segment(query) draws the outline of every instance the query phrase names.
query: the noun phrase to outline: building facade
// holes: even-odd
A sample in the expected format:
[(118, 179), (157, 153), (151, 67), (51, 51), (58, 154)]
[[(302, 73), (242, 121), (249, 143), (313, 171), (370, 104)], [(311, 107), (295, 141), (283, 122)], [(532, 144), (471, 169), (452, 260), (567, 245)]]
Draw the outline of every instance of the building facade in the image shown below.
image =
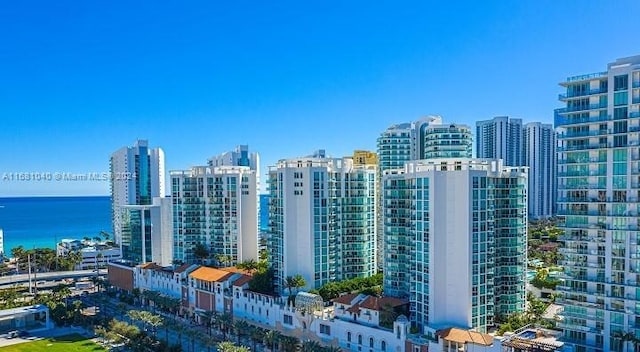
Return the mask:
[(472, 157), (472, 134), (470, 128), (465, 125), (451, 124), (447, 125), (439, 124), (430, 124), (425, 129), (423, 135), (423, 152), (420, 159), (451, 158), (468, 158)]
[(557, 173), (556, 138), (552, 125), (534, 122), (523, 124), (521, 119), (512, 118), (501, 116), (489, 120), (476, 122), (476, 154), (478, 158), (502, 159), (507, 166), (527, 166), (529, 171), (529, 193), (528, 197), (529, 207), (529, 218), (534, 219), (547, 218), (556, 215), (557, 184), (556, 177)]
[(68, 239), (63, 239), (57, 245), (56, 251), (58, 256), (66, 256), (70, 253), (76, 251), (80, 253), (82, 257), (82, 261), (74, 267), (77, 270), (85, 270), (106, 267), (109, 262), (122, 260), (121, 251), (119, 247), (110, 245), (105, 242), (97, 242)]
[(640, 337), (640, 224), (639, 220), (640, 174), (640, 55), (616, 60), (609, 64), (607, 71), (571, 77), (560, 84), (567, 91), (558, 97), (567, 106), (556, 111), (556, 127), (559, 132), (558, 143), (558, 201), (559, 213), (564, 220), (561, 224), (564, 231), (561, 263), (565, 269), (564, 283), (557, 288), (562, 294), (561, 302), (564, 306), (562, 327), (566, 341), (572, 343), (577, 351), (635, 351), (631, 342), (619, 337), (627, 333)]
[(527, 166), (529, 170), (528, 202), (529, 216), (533, 219), (545, 218), (550, 217), (557, 213), (556, 207), (557, 195), (557, 176), (556, 133), (551, 124), (544, 124), (537, 122), (524, 124), (523, 131), (523, 165)]
[(275, 272), (277, 289), (282, 291), (283, 281), (288, 276), (302, 275), (311, 289), (331, 281), (370, 276), (376, 273), (376, 170), (375, 165), (356, 166), (351, 158), (326, 158), (322, 152), (313, 156), (279, 161), (269, 172), (269, 190), (270, 194), (269, 227), (271, 246), (270, 261)]
[(161, 148), (149, 148), (147, 140), (139, 140), (131, 147), (124, 147), (113, 153), (110, 160), (111, 178), (112, 213), (114, 240), (121, 248), (123, 258), (138, 263), (148, 262), (152, 261), (168, 265), (172, 258), (170, 204), (165, 198), (165, 186), (164, 153)]
[[(186, 263), (193, 263), (206, 260), (217, 261), (217, 265), (230, 266), (248, 260), (258, 260), (258, 197), (257, 172), (246, 166), (200, 166), (184, 171), (170, 171), (172, 193), (174, 260)], [(197, 257), (194, 250), (196, 245), (203, 245), (207, 251), (207, 258)]]
[(504, 116), (499, 116), (490, 120), (480, 121), (476, 122), (476, 158), (503, 159), (506, 166), (519, 166), (523, 165), (522, 144), (523, 125), (521, 119), (511, 118)]
[(403, 169), (387, 171), (383, 177), (383, 194), (385, 253), (384, 294), (410, 299), (410, 318), (414, 326), (420, 329), (428, 327), (455, 326), (485, 331), (494, 324), (495, 317), (525, 310), (526, 243), (527, 211), (526, 196), (527, 180), (525, 167), (504, 167), (501, 160), (455, 158), (424, 160), (406, 163)]

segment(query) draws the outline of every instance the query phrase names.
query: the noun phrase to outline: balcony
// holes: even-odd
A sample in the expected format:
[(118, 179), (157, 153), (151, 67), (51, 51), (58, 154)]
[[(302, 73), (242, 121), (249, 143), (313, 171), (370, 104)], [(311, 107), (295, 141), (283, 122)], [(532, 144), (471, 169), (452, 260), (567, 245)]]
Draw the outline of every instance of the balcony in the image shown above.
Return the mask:
[(576, 151), (585, 150), (596, 149), (611, 148), (613, 144), (609, 143), (594, 143), (596, 144), (575, 145), (558, 147), (557, 150), (561, 152), (566, 151)]
[(606, 129), (602, 130), (598, 129), (599, 130), (579, 131), (561, 133), (557, 136), (560, 138), (568, 139), (569, 138), (575, 138), (586, 137), (597, 136), (606, 135), (612, 132), (611, 131)]
[(604, 72), (600, 72), (588, 74), (574, 76), (568, 77), (566, 81), (559, 83), (564, 86), (565, 86), (571, 83), (579, 82), (581, 81), (585, 81), (602, 78), (606, 78), (607, 77), (607, 73), (605, 70)]
[(559, 115), (556, 117), (555, 121), (557, 126), (555, 127), (563, 126), (579, 124), (599, 122), (608, 121), (610, 120), (610, 116), (597, 116), (585, 118), (580, 118), (569, 116), (562, 116), (568, 112), (566, 108), (562, 109), (557, 109)]
[(566, 101), (568, 99), (573, 98), (586, 97), (591, 95), (600, 94), (607, 94), (609, 90), (605, 89), (601, 89), (599, 88), (597, 89), (593, 89), (589, 91), (585, 92), (576, 92), (560, 94), (558, 96), (558, 100), (562, 101)]

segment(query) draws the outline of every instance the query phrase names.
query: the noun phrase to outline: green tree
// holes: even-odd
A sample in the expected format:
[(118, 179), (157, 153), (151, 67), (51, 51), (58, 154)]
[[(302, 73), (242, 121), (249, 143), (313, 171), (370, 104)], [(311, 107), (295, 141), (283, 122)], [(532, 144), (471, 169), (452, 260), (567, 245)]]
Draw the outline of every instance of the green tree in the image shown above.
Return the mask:
[(275, 351), (279, 343), (282, 336), (278, 331), (272, 330), (268, 330), (264, 335), (264, 340), (263, 340), (266, 345), (268, 345), (271, 350), (271, 351)]
[(322, 346), (316, 341), (310, 340), (306, 340), (308, 341), (303, 342), (301, 346), (302, 347), (302, 351), (309, 352), (322, 352), (323, 350)]
[(236, 335), (237, 339), (237, 343), (240, 344), (241, 342), (241, 338), (246, 335), (250, 327), (250, 326), (246, 321), (242, 320), (238, 319), (240, 320), (236, 320), (233, 324), (233, 329)]
[(253, 272), (254, 271), (258, 268), (258, 263), (253, 259), (249, 259), (236, 265), (237, 268), (243, 270), (248, 274)]
[(200, 243), (196, 243), (193, 248), (193, 254), (196, 259), (202, 264), (203, 264), (205, 260), (209, 257), (209, 251), (207, 247), (204, 244)]
[(282, 348), (284, 352), (295, 352), (299, 349), (300, 345), (300, 343), (299, 339), (294, 337), (288, 336), (283, 336), (280, 341)]

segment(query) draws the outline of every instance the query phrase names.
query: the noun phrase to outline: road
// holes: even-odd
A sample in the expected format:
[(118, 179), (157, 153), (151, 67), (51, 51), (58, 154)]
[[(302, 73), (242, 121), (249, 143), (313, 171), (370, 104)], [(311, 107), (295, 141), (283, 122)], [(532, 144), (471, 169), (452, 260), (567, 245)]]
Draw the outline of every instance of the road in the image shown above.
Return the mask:
[[(96, 276), (96, 272), (92, 270), (79, 270), (77, 271), (65, 271), (51, 272), (32, 274), (31, 275), (32, 280), (36, 281), (40, 281), (57, 280), (68, 278), (76, 278)], [(0, 277), (0, 286), (15, 285), (13, 284), (25, 283), (29, 281), (29, 274), (18, 274), (20, 275), (15, 275)], [(102, 268), (99, 272), (100, 275), (107, 275), (107, 270)]]

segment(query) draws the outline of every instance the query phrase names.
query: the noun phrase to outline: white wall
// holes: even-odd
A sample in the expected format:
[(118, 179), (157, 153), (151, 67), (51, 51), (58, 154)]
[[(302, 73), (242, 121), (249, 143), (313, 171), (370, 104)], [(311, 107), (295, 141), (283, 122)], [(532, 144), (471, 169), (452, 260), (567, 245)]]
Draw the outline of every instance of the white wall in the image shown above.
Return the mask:
[(464, 327), (471, 327), (471, 243), (472, 225), (470, 220), (471, 202), (470, 179), (468, 171), (453, 171), (441, 172), (435, 171), (430, 176), (430, 208), (432, 216), (430, 218), (432, 229), (430, 235), (430, 248), (429, 255), (431, 259), (429, 278), (430, 293), (429, 298), (430, 322), (440, 325), (450, 325)]

